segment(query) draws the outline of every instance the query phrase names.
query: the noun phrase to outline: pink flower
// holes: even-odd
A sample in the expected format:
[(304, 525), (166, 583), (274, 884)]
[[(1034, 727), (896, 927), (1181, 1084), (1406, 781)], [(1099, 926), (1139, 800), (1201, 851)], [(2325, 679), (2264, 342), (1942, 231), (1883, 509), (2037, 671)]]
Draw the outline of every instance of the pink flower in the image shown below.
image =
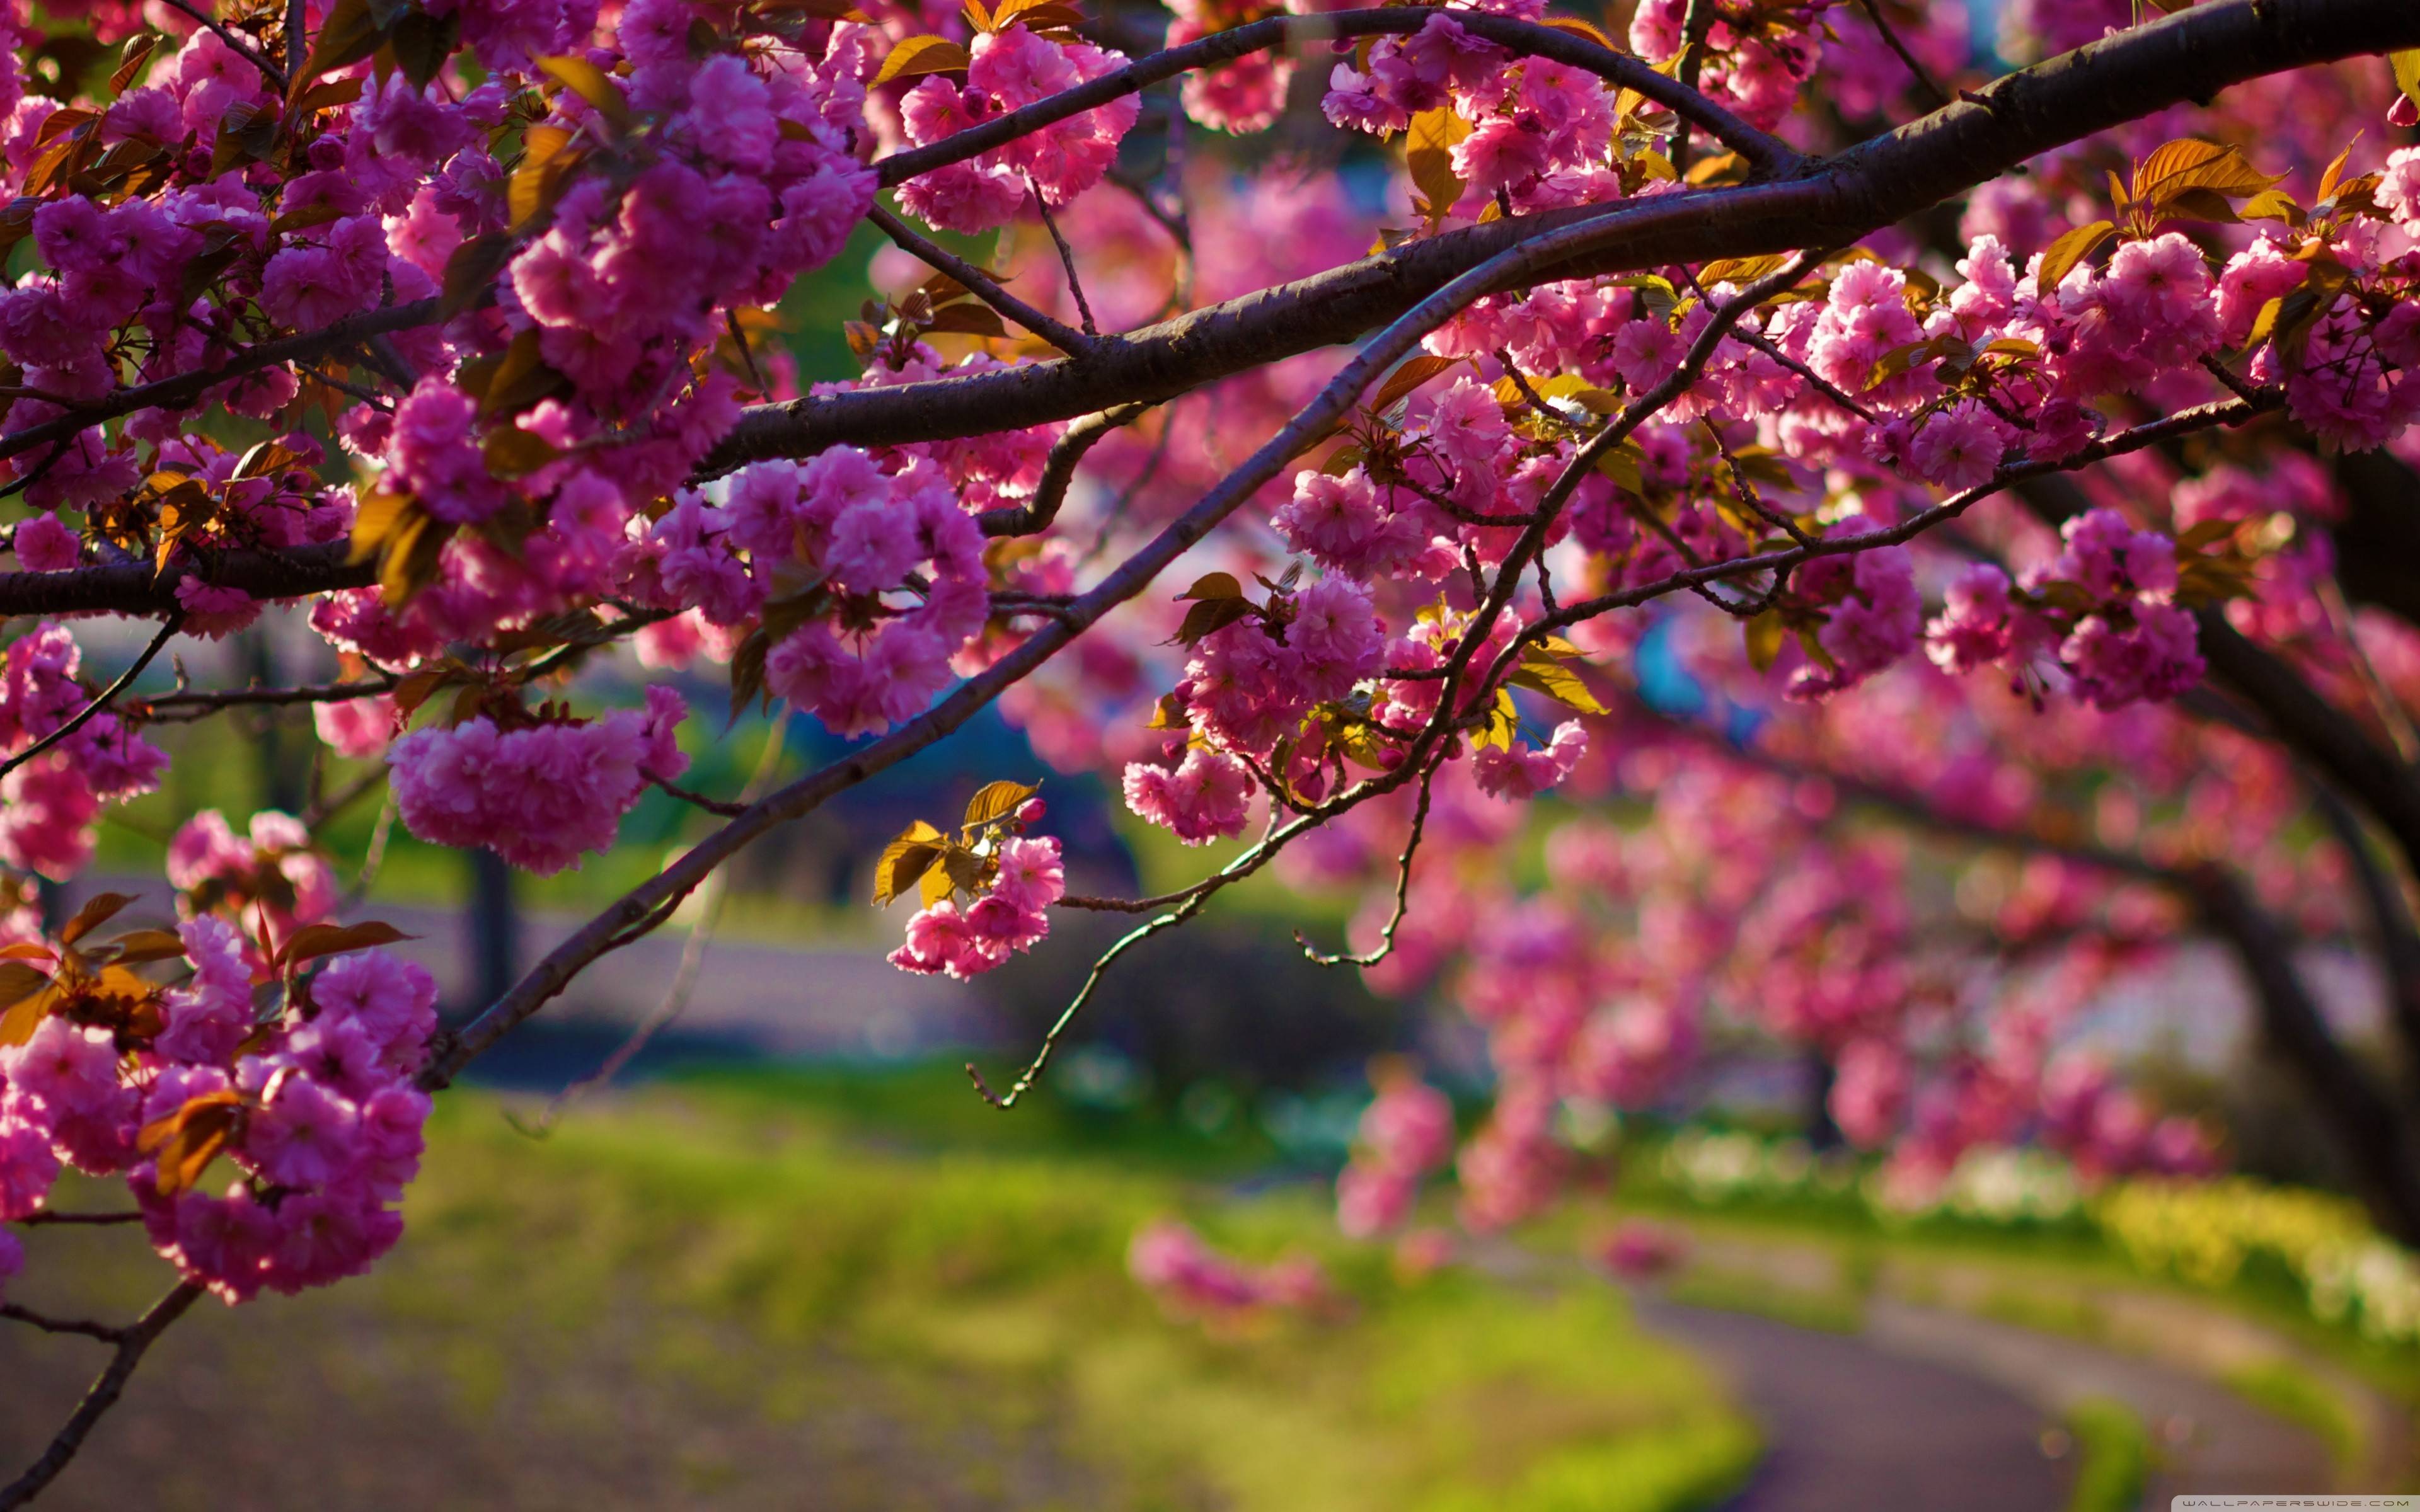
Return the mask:
[(1519, 799), (1559, 785), (1577, 766), (1588, 748), (1587, 733), (1577, 720), (1568, 720), (1558, 726), (1545, 748), (1490, 747), (1480, 749), (1474, 758), (1473, 774), (1481, 790), (1494, 796)]
[(359, 1111), (353, 1103), (306, 1074), (284, 1076), (272, 1100), (251, 1111), (245, 1121), (242, 1148), (245, 1154), (268, 1180), (290, 1187), (312, 1188), (328, 1184), (351, 1165), (359, 1150)]
[(1966, 400), (1926, 420), (1908, 446), (1907, 459), (1915, 473), (1946, 491), (1956, 493), (1981, 486), (1991, 480), (2009, 443), (2009, 432), (2005, 424), (1980, 404)]
[(54, 515), (39, 514), (18, 525), (10, 541), (20, 565), (26, 571), (50, 572), (71, 570), (80, 560), (80, 540), (76, 533), (67, 529)]
[(1124, 774), (1124, 792), (1128, 808), (1139, 816), (1171, 830), (1185, 844), (1197, 845), (1240, 834), (1248, 819), (1253, 781), (1242, 761), (1226, 753), (1197, 748), (1189, 750), (1175, 770), (1141, 764), (1128, 764)]

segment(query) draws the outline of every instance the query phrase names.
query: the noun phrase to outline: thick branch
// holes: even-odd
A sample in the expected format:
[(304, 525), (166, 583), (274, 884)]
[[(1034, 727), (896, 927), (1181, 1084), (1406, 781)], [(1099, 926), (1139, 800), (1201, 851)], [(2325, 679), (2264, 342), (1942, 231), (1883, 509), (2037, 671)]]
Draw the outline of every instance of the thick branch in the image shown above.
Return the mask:
[(0, 617), (109, 612), (138, 616), (172, 612), (180, 608), (176, 591), (185, 579), (240, 589), (258, 599), (285, 598), (368, 586), (376, 580), (376, 562), (349, 563), (348, 544), (339, 542), (278, 551), (237, 551), (173, 562), (161, 573), (145, 561), (129, 561), (53, 573), (0, 573)]
[[(1847, 243), (2010, 170), (2037, 154), (2179, 102), (2205, 100), (2248, 78), (2361, 54), (2420, 46), (2420, 8), (2398, 0), (2213, 0), (2000, 79), (1960, 102), (1784, 180), (1506, 219), (1427, 238), (1360, 261), (1102, 341), (1079, 363), (1061, 361), (753, 407), (701, 469), (713, 475), (765, 457), (806, 455), (834, 443), (895, 444), (948, 439), (1063, 420), (1125, 402), (1168, 399), (1202, 384), (1303, 351), (1348, 341), (1395, 317), (1432, 291), (1538, 232), (1608, 214), (1621, 218), (1622, 233), (1543, 270), (1503, 278), (1498, 291), (1553, 279)], [(993, 121), (936, 147), (992, 131)], [(1467, 26), (1490, 19), (1458, 11)]]

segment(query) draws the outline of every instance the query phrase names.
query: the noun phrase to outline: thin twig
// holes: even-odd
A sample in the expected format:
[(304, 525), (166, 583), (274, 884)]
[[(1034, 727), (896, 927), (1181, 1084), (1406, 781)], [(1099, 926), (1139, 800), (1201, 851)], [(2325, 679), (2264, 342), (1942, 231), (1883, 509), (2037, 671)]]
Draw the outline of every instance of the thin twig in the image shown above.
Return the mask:
[(128, 713), (150, 722), (188, 722), (223, 710), (240, 706), (271, 706), (342, 702), (391, 693), (397, 683), (393, 677), (314, 685), (177, 692), (129, 701)]
[(985, 535), (993, 538), (1036, 534), (1051, 526), (1084, 455), (1110, 431), (1132, 423), (1153, 407), (1140, 403), (1121, 406), (1077, 419), (1051, 447), (1032, 501), (1027, 504), (986, 510), (976, 517)]
[(275, 94), (282, 96), (286, 93), (288, 82), (286, 74), (255, 48), (209, 14), (185, 0), (162, 0), (166, 5), (211, 31), (232, 51), (251, 64), (262, 73)]
[(749, 800), (731, 801), (718, 800), (661, 779), (656, 779), (655, 785), (669, 795), (705, 810), (724, 817), (734, 817), (744, 812), (749, 806)]
[(374, 826), (360, 872), (334, 911), (340, 915), (355, 906), (366, 896), (380, 871), (397, 812), (392, 786), (383, 796), (380, 813)]
[(1405, 844), (1399, 860), (1397, 886), (1393, 908), (1376, 947), (1367, 952), (1356, 954), (1321, 952), (1297, 930), (1295, 936), (1309, 961), (1323, 966), (1348, 964), (1366, 967), (1382, 963), (1394, 949), (1397, 933), (1406, 915), (1414, 859), (1422, 838), (1431, 802), (1433, 779), (1438, 763), (1433, 762), (1422, 771), (1415, 809)]
[(139, 1321), (118, 1334), (114, 1355), (69, 1419), (44, 1451), (18, 1479), (0, 1490), (0, 1512), (12, 1512), (32, 1501), (71, 1460), (97, 1422), (119, 1398), (132, 1373), (157, 1336), (185, 1312), (203, 1292), (199, 1284), (185, 1280), (166, 1293)]
[(1046, 1033), (1038, 1051), (1004, 1094), (994, 1093), (974, 1063), (967, 1062), (964, 1068), (979, 1093), (994, 1107), (1004, 1111), (1014, 1106), (1037, 1082), (1063, 1035), (1096, 990), (1110, 966), (1127, 951), (1157, 933), (1179, 926), (1201, 911), (1209, 895), (1205, 890), (1171, 911), (1135, 928), (1117, 941), (1094, 962), (1081, 987)]
[(868, 208), (868, 219), (899, 247), (957, 282), (989, 307), (1074, 357), (1081, 354), (1094, 345), (1093, 340), (1016, 296), (981, 269), (926, 239), (878, 202)]
[(0, 779), (66, 739), (101, 712), (144, 671), (166, 642), (179, 630), (185, 618), (182, 610), (171, 614), (134, 663), (120, 676), (70, 718), (23, 750), (0, 762)]
[(1055, 245), (1071, 293), (1078, 306), (1083, 332), (1088, 338), (1098, 338), (1099, 331), (1080, 281), (1072, 248), (1057, 224), (1035, 180), (1029, 175), (1029, 190), (1041, 220)]
[(0, 1303), (0, 1319), (25, 1324), (50, 1334), (81, 1335), (113, 1343), (119, 1341), (125, 1331), (120, 1327), (88, 1320), (55, 1319), (14, 1304)]
[[(728, 871), (718, 871), (702, 890), (700, 916), (684, 945), (674, 980), (662, 1000), (594, 1073), (559, 1090), (535, 1120), (511, 1119), (516, 1129), (534, 1137), (546, 1137), (569, 1103), (613, 1081), (661, 1031), (682, 1014), (690, 1001), (707, 949), (718, 928), (728, 892)], [(742, 805), (759, 799), (779, 766), (785, 741), (786, 725), (774, 722), (753, 773), (743, 790)]]
[(96, 1212), (59, 1211), (49, 1210), (41, 1210), (23, 1217), (7, 1220), (14, 1224), (30, 1227), (52, 1225), (92, 1226), (116, 1225), (141, 1221), (143, 1214), (136, 1211)]
[(1899, 57), (1919, 87), (1929, 109), (1938, 110), (1951, 104), (1952, 98), (1916, 57), (1885, 18), (1877, 0), (1856, 0), (1860, 8), (1889, 47)]

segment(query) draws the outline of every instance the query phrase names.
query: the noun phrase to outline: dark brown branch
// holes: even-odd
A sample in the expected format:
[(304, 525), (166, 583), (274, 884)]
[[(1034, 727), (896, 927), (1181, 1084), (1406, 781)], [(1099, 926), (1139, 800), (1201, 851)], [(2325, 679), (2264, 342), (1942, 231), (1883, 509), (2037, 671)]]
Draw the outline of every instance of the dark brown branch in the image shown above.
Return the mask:
[(2335, 1143), (2348, 1157), (2352, 1182), (2382, 1229), (2404, 1245), (2420, 1247), (2420, 1156), (2415, 1156), (2412, 1129), (2390, 1096), (2335, 1039), (2295, 967), (2288, 940), (2231, 873), (2214, 865), (2193, 872), (2191, 879), (2201, 919), (2230, 945), (2252, 985), (2264, 1038), (2302, 1079), (2314, 1109), (2335, 1134)]
[(81, 1212), (42, 1210), (21, 1218), (7, 1220), (11, 1223), (29, 1227), (52, 1225), (101, 1226), (139, 1222), (143, 1215), (135, 1211), (98, 1212)]
[(1095, 443), (1111, 431), (1133, 422), (1152, 407), (1143, 403), (1118, 407), (1076, 420), (1051, 447), (1032, 501), (1025, 505), (986, 510), (977, 517), (986, 537), (1028, 536), (1047, 529), (1054, 520), (1082, 458)]
[[(2263, 74), (2351, 55), (2420, 46), (2420, 9), (2398, 0), (2212, 0), (2002, 78), (1941, 111), (1783, 179), (1496, 221), (1409, 242), (1381, 255), (1103, 341), (1081, 363), (1056, 362), (752, 407), (700, 470), (710, 476), (765, 457), (808, 455), (830, 444), (886, 445), (950, 439), (1065, 419), (1124, 402), (1162, 399), (1302, 351), (1354, 339), (1393, 319), (1435, 289), (1539, 233), (1597, 218), (1617, 220), (1623, 230), (1537, 273), (1507, 274), (1495, 292), (1536, 282), (1854, 242), (1874, 229), (1919, 212), (2052, 148), (2179, 102), (2208, 100), (2230, 85)], [(1456, 12), (1468, 27), (1504, 19)], [(1349, 12), (1309, 20), (1343, 22), (1364, 13)]]
[(392, 693), (396, 682), (392, 677), (325, 684), (177, 692), (147, 699), (129, 700), (126, 709), (134, 716), (154, 722), (185, 722), (198, 719), (228, 708), (343, 702)]
[(1084, 334), (1089, 339), (1098, 339), (1098, 327), (1082, 286), (1073, 250), (1058, 224), (1035, 180), (1028, 174), (1029, 191), (1040, 219), (1054, 244), (1070, 293), (1078, 306)]
[(2350, 805), (2332, 788), (2323, 783), (2312, 783), (2315, 805), (2349, 859), (2356, 885), (2365, 901), (2386, 984), (2389, 1014), (2410, 1076), (2420, 1083), (2420, 937), (2398, 878), (2378, 859), (2369, 838)]
[(287, 81), (286, 75), (256, 49), (209, 13), (185, 0), (164, 0), (168, 6), (209, 30), (232, 51), (251, 64), (263, 75), (274, 95), (282, 96), (287, 92)]
[(992, 309), (1070, 355), (1081, 355), (1093, 346), (1093, 338), (1076, 331), (1013, 294), (984, 270), (920, 234), (878, 202), (868, 209), (868, 219), (903, 250), (956, 281)]
[(96, 1424), (119, 1398), (132, 1373), (157, 1336), (184, 1313), (202, 1293), (200, 1285), (187, 1280), (170, 1290), (138, 1321), (118, 1333), (114, 1355), (64, 1426), (32, 1465), (13, 1482), (0, 1489), (0, 1512), (11, 1512), (30, 1503), (72, 1459)]
[(46, 1333), (90, 1337), (101, 1341), (115, 1343), (124, 1335), (124, 1328), (90, 1320), (58, 1319), (12, 1304), (0, 1303), (0, 1319), (25, 1324)]
[(439, 300), (431, 298), (344, 317), (316, 332), (300, 333), (233, 352), (216, 366), (120, 390), (100, 399), (79, 404), (67, 413), (0, 437), (0, 457), (10, 457), (38, 446), (67, 440), (94, 425), (145, 409), (181, 409), (192, 405), (212, 387), (247, 374), (291, 362), (310, 362), (379, 334), (434, 323), (439, 317)]
[(106, 708), (134, 682), (182, 625), (184, 616), (181, 610), (170, 615), (129, 669), (69, 719), (19, 752), (0, 762), (0, 779), (66, 740)]
[(1213, 67), (1250, 54), (1284, 46), (1300, 51), (1335, 39), (1417, 33), (1436, 14), (1450, 15), (1465, 31), (1501, 46), (1582, 69), (1621, 87), (1628, 88), (1700, 125), (1751, 163), (1778, 171), (1797, 162), (1795, 151), (1698, 92), (1642, 62), (1571, 32), (1474, 10), (1407, 7), (1268, 18), (1153, 54), (1069, 89), (923, 147), (892, 154), (875, 163), (884, 188), (895, 187), (912, 177), (982, 154), (1043, 128), (1194, 69)]
[(176, 589), (188, 579), (211, 585), (238, 588), (256, 598), (277, 599), (367, 586), (376, 581), (376, 562), (349, 563), (348, 543), (337, 542), (281, 551), (240, 551), (172, 561), (163, 572), (155, 572), (149, 562), (127, 561), (54, 573), (0, 573), (0, 616), (112, 612), (135, 616), (172, 612), (180, 609)]
[(1931, 107), (1937, 109), (1950, 103), (1951, 97), (1916, 56), (1885, 17), (1877, 0), (1857, 0), (1859, 7), (1885, 42), (1905, 67)]

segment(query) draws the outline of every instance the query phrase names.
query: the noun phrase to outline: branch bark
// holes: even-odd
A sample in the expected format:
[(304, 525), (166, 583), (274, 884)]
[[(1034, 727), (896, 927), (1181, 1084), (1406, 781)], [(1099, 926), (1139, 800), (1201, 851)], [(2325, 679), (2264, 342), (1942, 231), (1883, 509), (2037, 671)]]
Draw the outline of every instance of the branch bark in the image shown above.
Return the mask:
[(2193, 896), (2203, 922), (2231, 947), (2253, 987), (2263, 1036), (2304, 1085), (2316, 1113), (2331, 1130), (2348, 1160), (2358, 1192), (2382, 1228), (2406, 1246), (2420, 1247), (2420, 1153), (2415, 1153), (2412, 1130), (2393, 1099), (2335, 1039), (2294, 964), (2289, 946), (2273, 919), (2260, 909), (2231, 872), (2208, 864), (2188, 874)]
[(39, 1458), (20, 1476), (0, 1490), (0, 1512), (12, 1512), (31, 1502), (72, 1459), (94, 1427), (121, 1396), (128, 1379), (159, 1335), (184, 1314), (203, 1292), (199, 1284), (187, 1281), (168, 1291), (143, 1318), (118, 1335), (112, 1358), (66, 1423)]
[[(831, 444), (900, 445), (1047, 423), (1136, 400), (1165, 400), (1202, 384), (1307, 350), (1349, 341), (1527, 238), (1592, 218), (1621, 216), (1623, 233), (1531, 275), (1506, 279), (1492, 293), (1535, 282), (1852, 242), (2053, 148), (2178, 102), (2209, 100), (2228, 86), (2263, 74), (2363, 54), (2420, 46), (2420, 9), (2402, 0), (2213, 0), (2007, 76), (1931, 116), (1779, 180), (1500, 220), (1432, 237), (1295, 283), (1274, 286), (1100, 342), (1084, 358), (752, 407), (700, 469), (711, 476), (766, 457), (808, 455)], [(935, 145), (936, 148), (993, 131), (996, 121)]]

